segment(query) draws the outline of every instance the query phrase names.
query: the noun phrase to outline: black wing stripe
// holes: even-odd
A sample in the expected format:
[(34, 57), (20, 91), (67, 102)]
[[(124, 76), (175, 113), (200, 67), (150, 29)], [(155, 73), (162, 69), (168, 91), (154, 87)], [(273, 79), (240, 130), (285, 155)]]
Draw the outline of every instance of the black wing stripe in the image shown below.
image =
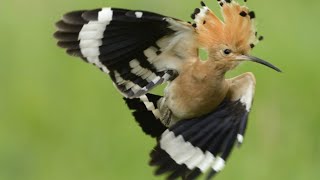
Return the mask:
[(151, 94), (146, 94), (146, 95), (139, 97), (141, 98), (136, 98), (132, 99), (124, 98), (125, 101), (128, 106), (131, 110), (134, 110), (133, 115), (145, 133), (152, 136), (153, 137), (159, 137), (167, 128), (161, 123), (160, 118), (160, 113), (157, 105), (159, 100), (163, 97), (160, 96)]
[[(155, 21), (163, 21), (164, 16), (154, 13), (145, 11), (141, 11), (137, 10), (136, 11), (118, 8), (112, 8), (113, 21), (121, 21), (121, 22), (125, 21), (129, 22), (142, 21), (146, 21), (150, 22)], [(103, 9), (97, 9), (85, 12), (82, 14), (82, 18), (88, 21), (97, 21), (100, 14), (105, 8)]]
[(75, 11), (65, 14), (62, 19), (65, 23), (75, 25), (82, 25), (87, 23), (89, 21), (87, 21), (80, 16), (85, 12), (87, 11), (82, 10), (80, 11)]
[(58, 46), (62, 48), (69, 49), (67, 50), (71, 49), (75, 50), (76, 49), (80, 49), (80, 46), (78, 41), (74, 42), (74, 41), (69, 42), (61, 41), (57, 43)]
[(157, 170), (155, 172), (156, 175), (160, 175), (165, 173), (167, 172), (171, 172), (167, 175), (169, 176), (165, 179), (172, 180), (177, 179), (179, 176), (186, 177), (187, 174), (191, 173), (187, 166), (177, 164), (170, 156), (170, 155), (163, 150), (158, 146), (151, 152), (151, 154), (150, 155), (152, 160), (151, 160), (149, 164), (152, 166), (158, 166)]
[(191, 172), (185, 177), (185, 180), (193, 180), (197, 178), (197, 177), (201, 175), (201, 170), (197, 168), (195, 169)]
[(223, 127), (217, 136), (211, 140), (210, 145), (208, 147), (208, 151), (212, 153), (215, 156), (219, 154), (222, 150), (222, 144), (223, 144), (226, 137), (228, 136), (231, 126), (232, 125), (228, 124), (224, 127)]
[[(227, 138), (225, 140), (223, 146), (221, 150), (221, 152), (223, 152), (221, 156), (221, 163), (225, 163), (227, 160), (232, 151), (232, 149), (235, 143), (237, 135), (237, 130), (235, 129), (233, 129), (229, 134)], [(214, 175), (220, 171), (221, 171), (224, 166), (225, 165), (221, 166), (217, 163), (213, 165), (212, 168), (209, 173), (207, 177), (207, 179), (211, 179)]]
[(101, 53), (102, 51), (104, 55), (105, 54), (112, 54), (114, 52), (121, 52), (126, 51), (124, 52), (129, 52), (136, 49), (131, 48), (139, 45), (136, 44), (137, 39), (129, 39), (127, 40), (121, 41), (120, 43), (112, 42), (110, 43), (111, 47), (107, 44), (99, 47)]
[(206, 151), (208, 148), (208, 142), (214, 138), (214, 137), (220, 130), (223, 126), (222, 124), (214, 123), (213, 122), (211, 126), (211, 124), (207, 126), (204, 130), (199, 133), (195, 135), (189, 139), (188, 140), (190, 143), (195, 144), (203, 151)]
[[(126, 36), (123, 34), (119, 34), (119, 36), (109, 37), (104, 37), (102, 40), (103, 45), (105, 46), (116, 45), (114, 46), (119, 45), (119, 43), (127, 44), (132, 45), (136, 44), (137, 39), (135, 38), (130, 38)], [(100, 49), (104, 52), (106, 52), (102, 50), (104, 49)], [(107, 49), (107, 47), (104, 48)], [(103, 48), (102, 46), (101, 48)]]
[(85, 20), (89, 22), (90, 21), (98, 21), (99, 16), (99, 12), (100, 12), (104, 9), (98, 8), (100, 9), (89, 10), (91, 11), (86, 11), (81, 14), (81, 17)]
[(126, 12), (126, 16), (134, 18), (136, 18), (147, 21), (151, 22), (158, 21), (164, 21), (165, 16), (155, 13), (146, 11), (135, 10), (137, 11), (130, 11)]
[(59, 32), (59, 31), (55, 33), (54, 36), (58, 41), (59, 39), (59, 42), (64, 41), (62, 42), (78, 41), (78, 34), (67, 32)]
[(143, 87), (147, 85), (148, 83), (149, 82), (145, 79), (144, 79), (140, 76), (135, 74), (130, 71), (127, 70), (130, 69), (130, 68), (126, 66), (122, 66), (122, 68), (120, 69), (118, 69), (118, 73), (121, 74), (122, 79), (133, 82), (135, 84), (140, 85), (138, 86)]
[[(144, 45), (148, 43), (139, 42), (141, 43), (137, 44), (136, 44), (129, 48), (124, 48), (120, 50), (107, 54), (103, 54), (99, 56), (99, 57), (103, 63), (104, 64), (108, 66), (111, 65), (116, 64), (120, 62), (124, 62), (129, 63), (127, 62), (133, 59), (136, 59), (141, 60), (139, 59), (144, 59), (148, 60), (149, 67), (151, 67), (154, 69), (156, 68), (151, 65), (152, 61), (150, 60), (155, 58), (153, 55), (157, 53), (155, 51), (153, 54), (150, 54), (150, 50), (152, 50), (151, 48), (147, 49), (146, 49), (148, 45)], [(152, 56), (153, 57), (146, 57), (148, 56)], [(137, 53), (137, 52), (141, 52), (142, 53)], [(121, 65), (123, 64), (118, 64)]]
[(67, 54), (68, 54), (72, 56), (80, 57), (84, 57), (80, 49), (68, 49), (66, 50)]
[(79, 25), (69, 24), (65, 22), (62, 20), (59, 21), (55, 24), (57, 25), (55, 25), (58, 30), (58, 31), (62, 32), (77, 33), (81, 31), (83, 25)]
[(241, 121), (239, 128), (239, 133), (237, 135), (237, 140), (239, 144), (242, 144), (243, 142), (244, 137), (247, 125), (248, 116), (249, 112), (246, 112), (246, 113)]

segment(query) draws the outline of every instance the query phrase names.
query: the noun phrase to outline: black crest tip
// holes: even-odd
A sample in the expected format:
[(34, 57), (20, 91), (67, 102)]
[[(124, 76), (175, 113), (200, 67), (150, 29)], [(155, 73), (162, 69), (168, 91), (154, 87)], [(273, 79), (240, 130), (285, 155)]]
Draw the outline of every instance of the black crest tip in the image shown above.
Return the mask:
[(205, 8), (206, 4), (202, 1), (200, 2), (201, 6), (204, 6)]
[(256, 17), (254, 11), (250, 11), (249, 13), (250, 19), (254, 19)]
[(200, 9), (198, 8), (197, 7), (194, 11), (194, 14), (196, 14), (200, 13)]
[(264, 36), (259, 36), (258, 40), (260, 41), (264, 40)]
[(191, 14), (191, 18), (194, 19), (195, 19), (195, 14)]

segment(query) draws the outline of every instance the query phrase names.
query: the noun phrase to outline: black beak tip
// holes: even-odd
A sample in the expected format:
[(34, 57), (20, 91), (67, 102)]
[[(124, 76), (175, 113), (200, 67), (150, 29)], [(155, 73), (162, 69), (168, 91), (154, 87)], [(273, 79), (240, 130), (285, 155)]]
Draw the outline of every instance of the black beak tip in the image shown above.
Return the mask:
[(281, 70), (272, 64), (266, 61), (256, 57), (252, 56), (247, 56), (249, 60), (250, 60), (257, 63), (264, 65), (270, 68), (275, 70), (276, 71), (280, 73), (282, 73), (282, 70)]
[(284, 72), (280, 69), (276, 67), (273, 67), (274, 70), (280, 73), (282, 73)]

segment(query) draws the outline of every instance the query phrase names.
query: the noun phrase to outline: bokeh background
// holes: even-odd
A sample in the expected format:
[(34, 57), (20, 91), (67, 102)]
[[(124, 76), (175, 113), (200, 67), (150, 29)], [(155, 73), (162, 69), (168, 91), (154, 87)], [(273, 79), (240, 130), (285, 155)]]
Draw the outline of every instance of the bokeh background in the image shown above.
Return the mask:
[[(112, 6), (153, 11), (189, 21), (194, 8), (199, 6), (199, 0), (67, 0), (25, 0), (1, 0), (0, 11), (0, 180), (159, 180), (165, 177), (154, 177), (152, 173), (154, 169), (148, 166), (149, 152), (156, 142), (143, 134), (134, 121), (108, 77), (92, 66), (67, 55), (55, 45), (56, 41), (51, 37), (55, 30), (54, 24), (65, 12), (81, 9), (89, 9), (107, 6)], [(320, 80), (319, 35), (320, 1), (314, 0), (305, 1), (293, 0), (249, 0), (248, 5), (256, 12), (259, 31), (266, 39), (256, 47), (253, 54), (268, 60), (281, 68), (285, 72), (281, 74), (253, 63), (246, 63), (230, 74), (232, 76), (248, 71), (254, 72), (257, 79), (256, 96), (244, 145), (234, 151), (224, 171), (218, 175), (217, 179), (224, 180), (236, 179), (241, 180), (316, 180), (320, 178)], [(217, 12), (218, 6), (215, 0), (207, 0), (206, 3)]]

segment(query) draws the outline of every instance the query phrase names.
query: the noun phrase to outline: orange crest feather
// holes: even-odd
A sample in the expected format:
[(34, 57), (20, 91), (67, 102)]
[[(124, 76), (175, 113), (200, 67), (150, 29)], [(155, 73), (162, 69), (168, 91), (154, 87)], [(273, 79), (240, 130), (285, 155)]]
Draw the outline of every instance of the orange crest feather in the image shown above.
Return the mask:
[(223, 17), (223, 20), (221, 20), (207, 7), (203, 3), (203, 8), (195, 10), (195, 17), (197, 37), (200, 46), (210, 49), (215, 49), (222, 45), (226, 45), (231, 47), (241, 52), (246, 53), (258, 42), (256, 35), (256, 29), (254, 21), (255, 16), (253, 12), (249, 10), (247, 6), (242, 6), (238, 3), (234, 1), (225, 1), (221, 0), (220, 3), (221, 8)]

